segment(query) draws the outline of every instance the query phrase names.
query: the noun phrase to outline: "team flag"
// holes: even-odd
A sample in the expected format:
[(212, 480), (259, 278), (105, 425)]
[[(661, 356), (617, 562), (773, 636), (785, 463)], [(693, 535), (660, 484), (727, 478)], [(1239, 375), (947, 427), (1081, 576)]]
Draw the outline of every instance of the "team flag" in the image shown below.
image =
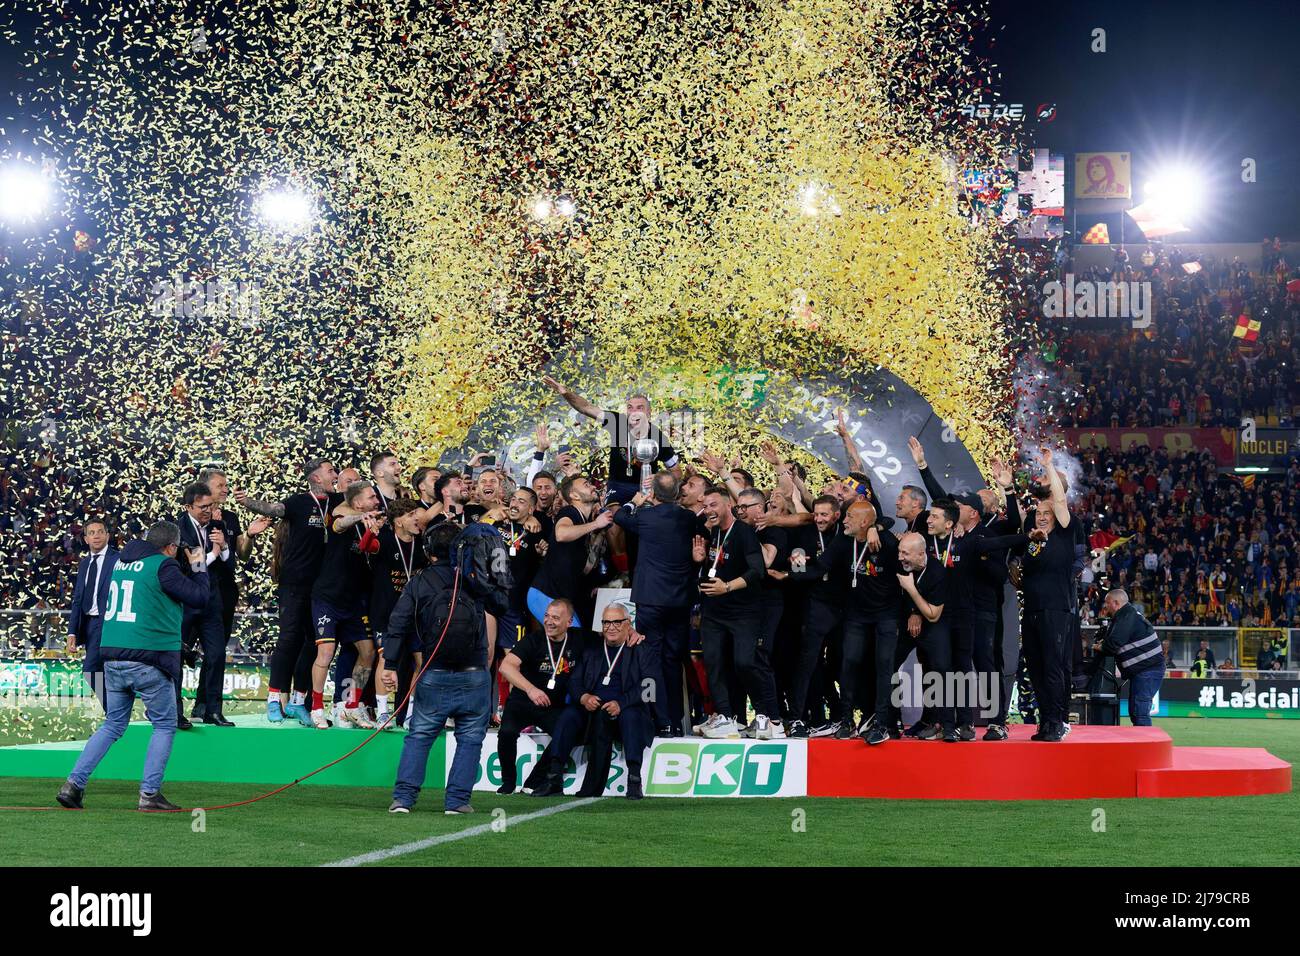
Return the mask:
[(1239, 316), (1233, 333), (1234, 337), (1242, 339), (1246, 342), (1255, 342), (1258, 337), (1261, 326), (1261, 321), (1251, 318), (1244, 313)]
[(1085, 232), (1081, 241), (1085, 244), (1109, 244), (1108, 228), (1104, 222), (1099, 222)]

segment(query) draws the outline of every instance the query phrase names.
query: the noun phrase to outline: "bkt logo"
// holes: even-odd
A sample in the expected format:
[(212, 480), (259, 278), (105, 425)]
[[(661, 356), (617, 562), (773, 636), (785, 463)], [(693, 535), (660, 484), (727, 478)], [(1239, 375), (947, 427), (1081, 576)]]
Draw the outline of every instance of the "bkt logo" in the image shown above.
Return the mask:
[(780, 792), (784, 778), (788, 753), (785, 745), (777, 744), (711, 743), (683, 742), (656, 745), (652, 752), (645, 791), (649, 795), (674, 796), (773, 796)]

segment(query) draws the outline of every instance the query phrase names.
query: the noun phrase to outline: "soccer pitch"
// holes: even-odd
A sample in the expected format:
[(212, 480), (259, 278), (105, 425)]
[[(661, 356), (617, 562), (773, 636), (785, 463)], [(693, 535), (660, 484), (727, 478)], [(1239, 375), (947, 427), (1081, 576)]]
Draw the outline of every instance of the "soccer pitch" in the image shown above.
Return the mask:
[[(443, 816), (441, 790), (426, 790), (413, 814), (388, 815), (389, 792), (383, 788), (297, 787), (259, 803), (203, 815), (135, 813), (136, 784), (126, 781), (89, 781), (84, 812), (57, 810), (53, 798), (60, 780), (0, 778), (0, 804), (54, 807), (48, 811), (0, 810), (0, 848), (8, 865), (178, 866), (321, 865), (369, 857), (362, 865), (463, 866), (597, 865), (601, 866), (862, 865), (1018, 865), (1247, 866), (1300, 864), (1300, 802), (1295, 794), (1225, 798), (983, 802), (823, 799), (603, 799), (592, 801), (474, 793), (472, 816)], [(1157, 721), (1178, 745), (1263, 747), (1290, 763), (1300, 762), (1300, 720), (1165, 719)], [(184, 806), (234, 802), (271, 788), (243, 785), (175, 782), (164, 789), (169, 798)], [(1268, 841), (1201, 839), (1203, 833), (1240, 832), (1243, 822), (1268, 820)]]

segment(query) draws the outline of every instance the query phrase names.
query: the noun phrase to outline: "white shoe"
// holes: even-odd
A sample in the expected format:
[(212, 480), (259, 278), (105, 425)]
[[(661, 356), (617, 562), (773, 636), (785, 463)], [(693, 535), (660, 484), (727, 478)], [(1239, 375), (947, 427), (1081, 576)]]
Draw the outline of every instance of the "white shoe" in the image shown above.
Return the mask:
[(701, 735), (706, 738), (716, 739), (736, 737), (740, 735), (740, 727), (731, 718), (715, 713), (705, 724), (701, 730)]
[(345, 720), (362, 729), (373, 729), (377, 726), (369, 716), (365, 707), (360, 705), (355, 708), (344, 708), (342, 712), (345, 716)]
[(755, 720), (764, 722), (756, 729), (756, 739), (764, 740), (783, 739), (787, 738), (783, 722), (779, 720), (770, 720), (764, 716), (760, 715)]
[(375, 726), (382, 727), (386, 730), (390, 730), (396, 728), (395, 719), (390, 718), (390, 712), (377, 712), (374, 719)]
[(739, 730), (740, 736), (744, 738), (758, 739), (759, 735), (760, 729), (766, 730), (767, 718), (763, 715), (756, 715), (747, 725)]
[(315, 709), (311, 711), (311, 719), (313, 724), (316, 729), (329, 729), (331, 725), (326, 716), (324, 709)]

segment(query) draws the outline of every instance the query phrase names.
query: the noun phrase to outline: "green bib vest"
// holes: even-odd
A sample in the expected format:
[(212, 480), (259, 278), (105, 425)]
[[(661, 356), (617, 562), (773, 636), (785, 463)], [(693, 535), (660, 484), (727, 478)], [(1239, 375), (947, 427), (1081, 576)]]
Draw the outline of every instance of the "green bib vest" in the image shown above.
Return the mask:
[(159, 652), (180, 651), (181, 645), (182, 607), (162, 590), (158, 580), (159, 566), (169, 558), (161, 553), (127, 563), (119, 560), (112, 573), (108, 606), (102, 625), (101, 647), (140, 649)]

